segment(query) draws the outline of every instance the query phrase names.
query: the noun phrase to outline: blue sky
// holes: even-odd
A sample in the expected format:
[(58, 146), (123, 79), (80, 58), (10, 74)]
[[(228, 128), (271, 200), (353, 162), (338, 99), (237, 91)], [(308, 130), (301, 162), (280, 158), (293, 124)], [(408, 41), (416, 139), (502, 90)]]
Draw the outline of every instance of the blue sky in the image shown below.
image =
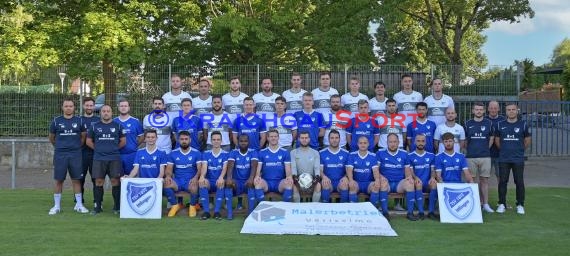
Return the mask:
[(523, 18), (520, 23), (496, 22), (491, 24), (490, 28), (483, 32), (487, 37), (487, 41), (483, 47), (483, 51), (487, 56), (489, 65), (512, 65), (515, 60), (520, 60), (528, 58), (534, 61), (535, 67), (549, 62), (554, 48), (558, 44), (565, 38), (570, 38), (570, 0), (530, 0), (531, 6), (536, 13), (533, 19)]

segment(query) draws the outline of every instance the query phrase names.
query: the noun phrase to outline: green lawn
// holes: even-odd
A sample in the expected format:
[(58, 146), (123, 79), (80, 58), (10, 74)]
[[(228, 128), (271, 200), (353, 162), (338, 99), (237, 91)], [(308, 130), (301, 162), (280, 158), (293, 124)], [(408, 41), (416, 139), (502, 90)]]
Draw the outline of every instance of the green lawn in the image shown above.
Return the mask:
[[(66, 191), (63, 200), (63, 213), (48, 217), (47, 212), (52, 205), (51, 193), (46, 190), (0, 190), (0, 255), (167, 255), (256, 255), (427, 255), (567, 255), (570, 244), (570, 189), (554, 188), (529, 188), (527, 192), (527, 214), (519, 217), (512, 209), (504, 215), (494, 214), (484, 216), (485, 224), (442, 224), (429, 220), (410, 222), (401, 216), (393, 217), (391, 224), (400, 237), (358, 237), (278, 235), (245, 235), (239, 234), (244, 217), (239, 216), (232, 221), (200, 220), (180, 216), (172, 219), (152, 220), (122, 220), (108, 210), (99, 216), (81, 215), (72, 211), (73, 204), (71, 191)], [(110, 193), (106, 193), (105, 209), (112, 209)], [(512, 200), (515, 191), (509, 191)]]

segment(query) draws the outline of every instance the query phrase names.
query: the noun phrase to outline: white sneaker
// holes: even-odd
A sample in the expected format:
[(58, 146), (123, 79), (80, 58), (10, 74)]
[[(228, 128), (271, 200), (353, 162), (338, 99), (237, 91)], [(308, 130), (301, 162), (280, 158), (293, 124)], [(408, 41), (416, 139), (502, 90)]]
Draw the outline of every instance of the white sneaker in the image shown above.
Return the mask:
[(79, 213), (86, 214), (84, 213), (89, 213), (89, 210), (85, 207), (82, 205), (77, 205), (74, 207), (74, 211), (78, 212)]
[(523, 215), (525, 214), (525, 211), (523, 206), (522, 205), (518, 205), (516, 208), (517, 213)]
[(398, 202), (394, 208), (394, 210), (399, 211), (405, 211), (405, 210)]
[(483, 207), (483, 211), (487, 212), (488, 213), (494, 213), (495, 211), (491, 208), (489, 204), (484, 204)]
[(503, 204), (499, 204), (499, 205), (496, 211), (497, 213), (501, 213), (501, 214), (505, 212), (505, 205)]
[(55, 206), (51, 208), (48, 213), (50, 215), (54, 215), (58, 214), (61, 210), (61, 209)]

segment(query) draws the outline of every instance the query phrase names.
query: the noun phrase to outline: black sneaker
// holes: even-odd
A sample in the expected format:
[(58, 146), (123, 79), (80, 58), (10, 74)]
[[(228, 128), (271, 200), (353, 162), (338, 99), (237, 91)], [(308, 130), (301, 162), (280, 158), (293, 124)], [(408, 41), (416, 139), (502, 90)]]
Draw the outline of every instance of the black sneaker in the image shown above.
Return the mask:
[(418, 217), (419, 217), (420, 220), (424, 220), (425, 218), (425, 214), (423, 213), (419, 213)]
[(202, 220), (206, 220), (210, 218), (211, 217), (209, 212), (204, 212), (201, 217)]
[(408, 220), (412, 221), (416, 221), (419, 219), (412, 213), (408, 213), (406, 217)]
[(389, 213), (382, 213), (385, 218), (389, 221), (390, 221), (390, 218)]
[(221, 214), (219, 212), (215, 212), (214, 214), (214, 218), (217, 220), (222, 220)]
[(102, 212), (102, 209), (99, 207), (96, 208), (95, 207), (91, 213), (91, 215), (95, 215), (93, 216), (97, 215)]
[(438, 218), (433, 212), (429, 212), (427, 217), (430, 219), (435, 220), (436, 220), (437, 222)]

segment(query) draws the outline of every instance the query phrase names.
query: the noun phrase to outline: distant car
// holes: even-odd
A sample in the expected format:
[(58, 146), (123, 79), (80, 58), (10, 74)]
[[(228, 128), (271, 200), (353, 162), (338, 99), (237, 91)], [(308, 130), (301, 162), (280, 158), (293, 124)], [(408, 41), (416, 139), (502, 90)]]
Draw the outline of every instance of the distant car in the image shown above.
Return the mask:
[[(99, 113), (101, 108), (105, 103), (105, 94), (99, 94), (95, 99), (95, 113)], [(121, 101), (119, 100), (124, 99), (128, 98), (128, 94), (126, 93), (117, 93), (116, 96), (116, 102)]]

